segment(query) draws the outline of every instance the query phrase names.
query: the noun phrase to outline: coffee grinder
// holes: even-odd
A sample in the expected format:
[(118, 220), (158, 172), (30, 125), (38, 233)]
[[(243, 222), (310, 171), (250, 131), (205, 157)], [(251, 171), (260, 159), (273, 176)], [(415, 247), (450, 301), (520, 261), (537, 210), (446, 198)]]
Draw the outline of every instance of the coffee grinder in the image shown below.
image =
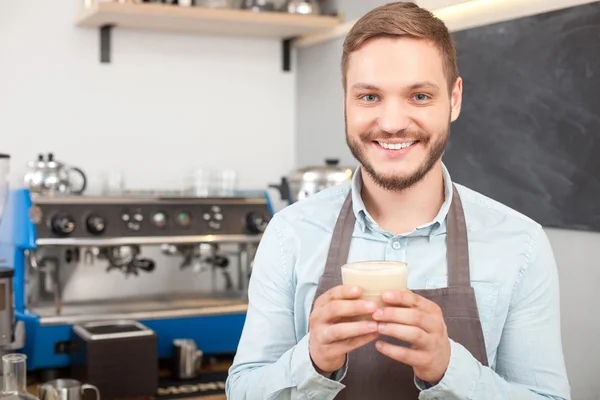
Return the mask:
[[(24, 326), (22, 322), (15, 324), (15, 318), (13, 288), (14, 269), (11, 265), (10, 259), (3, 257), (4, 253), (0, 251), (0, 357), (24, 346)], [(8, 181), (9, 175), (10, 156), (6, 154), (0, 154), (0, 227), (2, 227), (2, 219), (8, 197), (9, 187)], [(2, 373), (2, 368), (0, 362), (0, 373)], [(0, 242), (0, 247), (4, 244)]]

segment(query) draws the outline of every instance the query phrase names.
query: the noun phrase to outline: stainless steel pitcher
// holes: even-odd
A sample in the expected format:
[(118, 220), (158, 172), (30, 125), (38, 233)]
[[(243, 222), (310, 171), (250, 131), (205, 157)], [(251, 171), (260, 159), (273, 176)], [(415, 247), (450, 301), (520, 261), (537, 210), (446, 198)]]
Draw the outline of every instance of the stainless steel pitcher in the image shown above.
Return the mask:
[(174, 347), (173, 376), (178, 379), (192, 379), (198, 376), (199, 369), (201, 365), (203, 357), (203, 352), (197, 349), (197, 345), (195, 341), (190, 339), (175, 339), (173, 342)]
[(38, 386), (38, 397), (42, 400), (83, 400), (84, 390), (92, 390), (95, 392), (96, 400), (100, 400), (100, 392), (94, 385), (85, 384), (73, 379), (56, 379)]

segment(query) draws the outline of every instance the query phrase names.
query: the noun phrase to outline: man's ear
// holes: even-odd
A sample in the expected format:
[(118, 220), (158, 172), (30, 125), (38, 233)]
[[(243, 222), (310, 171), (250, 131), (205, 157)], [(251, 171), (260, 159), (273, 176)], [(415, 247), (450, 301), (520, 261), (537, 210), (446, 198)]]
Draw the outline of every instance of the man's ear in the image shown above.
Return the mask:
[(451, 121), (454, 122), (458, 117), (460, 113), (462, 104), (462, 99), (463, 83), (462, 78), (458, 77), (455, 82), (454, 86), (451, 93)]

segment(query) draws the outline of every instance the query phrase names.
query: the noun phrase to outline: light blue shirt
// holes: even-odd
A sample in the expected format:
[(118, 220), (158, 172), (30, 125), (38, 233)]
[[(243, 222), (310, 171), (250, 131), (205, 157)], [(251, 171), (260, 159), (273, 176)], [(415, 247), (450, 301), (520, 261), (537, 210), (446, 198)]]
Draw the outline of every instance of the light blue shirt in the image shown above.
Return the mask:
[[(447, 285), (446, 239), (446, 216), (452, 199), (451, 178), (444, 165), (445, 201), (434, 221), (405, 234), (394, 235), (381, 229), (369, 215), (360, 196), (362, 182), (358, 169), (352, 182), (324, 190), (278, 212), (270, 222), (257, 251), (249, 286), (249, 308), (240, 343), (226, 383), (227, 397), (233, 400), (302, 399), (333, 399), (344, 386), (345, 368), (330, 379), (319, 374), (310, 361), (308, 341), (308, 319), (319, 279), (323, 273), (334, 226), (348, 191), (352, 189), (354, 213), (357, 217), (348, 262), (371, 260), (403, 261), (408, 264), (408, 289), (440, 288)], [(451, 357), (448, 369), (441, 382), (428, 389), (416, 378), (415, 385), (421, 390), (419, 399), (511, 400), (570, 399), (570, 388), (566, 372), (561, 341), (557, 266), (547, 236), (539, 224), (498, 202), (457, 184), (466, 217), (469, 245), (471, 283), (475, 291), (490, 367), (483, 366), (461, 345), (451, 340)]]

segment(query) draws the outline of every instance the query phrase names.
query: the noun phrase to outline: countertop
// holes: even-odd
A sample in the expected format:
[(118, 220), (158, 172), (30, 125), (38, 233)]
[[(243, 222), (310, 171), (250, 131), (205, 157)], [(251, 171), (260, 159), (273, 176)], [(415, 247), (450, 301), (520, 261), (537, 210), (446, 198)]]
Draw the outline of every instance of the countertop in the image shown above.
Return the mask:
[[(219, 361), (221, 362), (210, 364), (212, 365), (203, 366), (200, 373), (206, 373), (226, 371), (229, 367), (231, 365), (231, 361)], [(185, 400), (227, 400), (225, 393), (220, 395), (215, 395), (196, 397), (186, 397)], [(27, 387), (29, 392), (37, 397), (37, 388), (38, 384), (34, 384)], [(153, 398), (139, 398), (135, 400), (150, 400)], [(168, 371), (163, 371), (160, 372), (168, 375)], [(133, 400), (131, 399), (122, 399), (125, 400)]]

